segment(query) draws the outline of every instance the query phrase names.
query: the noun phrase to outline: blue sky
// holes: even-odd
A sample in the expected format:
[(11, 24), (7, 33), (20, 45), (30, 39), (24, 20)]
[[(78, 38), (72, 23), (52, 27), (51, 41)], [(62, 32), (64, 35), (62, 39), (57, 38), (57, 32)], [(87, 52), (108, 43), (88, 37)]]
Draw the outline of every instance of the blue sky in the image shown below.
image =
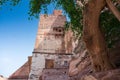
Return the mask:
[[(6, 77), (10, 76), (14, 71), (15, 71), (27, 61), (27, 57), (32, 55), (32, 52), (34, 47), (35, 41), (38, 25), (39, 19), (28, 20), (29, 15), (27, 14), (29, 6), (28, 5), (28, 0), (22, 0), (19, 5), (18, 5), (14, 7), (7, 5), (2, 6), (2, 10), (0, 10), (0, 74)], [(51, 6), (48, 13), (52, 13), (53, 9), (52, 6)], [(12, 7), (12, 11), (10, 10)]]
[[(0, 8), (0, 75), (2, 75), (6, 77), (8, 77), (20, 67), (27, 61), (28, 56), (31, 56), (33, 51), (35, 42), (36, 36), (38, 25), (39, 19), (34, 18), (33, 20), (28, 20), (29, 15), (27, 14), (29, 9), (29, 4), (28, 0), (21, 0), (20, 4), (16, 5), (18, 6), (13, 7), (9, 5), (3, 5), (1, 10)], [(48, 14), (52, 14), (52, 13), (54, 9), (54, 5), (53, 4), (49, 4), (51, 5), (48, 5)], [(68, 18), (67, 18), (68, 20), (70, 19)], [(42, 12), (43, 14), (43, 11)]]
[[(4, 5), (0, 11), (0, 74), (5, 76), (7, 77), (13, 73), (15, 71), (22, 65), (27, 61), (27, 57), (32, 55), (32, 53), (34, 46), (36, 35), (38, 24), (39, 19), (33, 19), (32, 21), (28, 20), (29, 15), (27, 14), (28, 10), (28, 2), (27, 0), (23, 0), (20, 4), (14, 7), (8, 5)], [(12, 8), (12, 11), (9, 9)]]

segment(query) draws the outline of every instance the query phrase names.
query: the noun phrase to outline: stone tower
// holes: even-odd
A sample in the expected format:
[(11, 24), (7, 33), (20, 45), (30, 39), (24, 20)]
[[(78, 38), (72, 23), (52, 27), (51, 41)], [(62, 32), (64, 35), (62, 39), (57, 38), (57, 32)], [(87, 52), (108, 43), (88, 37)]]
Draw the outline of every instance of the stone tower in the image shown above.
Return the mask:
[(65, 34), (64, 30), (64, 26), (66, 21), (66, 17), (62, 15), (62, 11), (60, 10), (54, 10), (53, 14), (51, 15), (40, 15), (40, 21), (39, 23), (37, 35), (34, 49), (33, 53), (32, 58), (31, 70), (29, 76), (29, 80), (39, 80), (39, 79), (42, 74), (43, 69), (52, 68), (68, 68), (68, 64), (71, 58), (72, 48), (72, 43), (71, 38), (72, 34)]

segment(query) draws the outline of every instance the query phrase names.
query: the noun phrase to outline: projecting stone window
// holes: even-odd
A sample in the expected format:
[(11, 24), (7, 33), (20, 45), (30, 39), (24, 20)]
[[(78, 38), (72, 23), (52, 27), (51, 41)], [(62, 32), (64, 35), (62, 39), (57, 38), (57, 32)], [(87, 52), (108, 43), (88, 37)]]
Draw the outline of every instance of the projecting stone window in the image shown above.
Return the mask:
[(68, 61), (64, 61), (64, 66), (68, 66)]
[(64, 29), (61, 27), (55, 27), (54, 26), (53, 31), (58, 32), (62, 32)]
[(59, 29), (59, 33), (60, 32), (63, 30)]
[(45, 62), (45, 68), (54, 68), (54, 60), (50, 59), (46, 59)]
[(54, 27), (53, 29), (55, 37), (56, 38), (63, 38), (64, 36), (64, 32), (63, 34), (64, 28), (60, 27)]

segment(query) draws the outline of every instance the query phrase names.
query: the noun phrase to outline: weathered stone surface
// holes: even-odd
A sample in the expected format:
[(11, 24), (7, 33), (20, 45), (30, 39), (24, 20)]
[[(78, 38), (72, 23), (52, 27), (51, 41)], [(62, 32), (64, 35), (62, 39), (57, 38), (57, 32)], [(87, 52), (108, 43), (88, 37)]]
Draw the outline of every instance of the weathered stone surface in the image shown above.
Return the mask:
[(52, 69), (44, 69), (43, 72), (42, 76), (42, 80), (78, 80), (77, 77), (70, 77), (68, 74), (68, 68), (55, 68), (57, 69), (54, 68)]
[(117, 70), (112, 70), (104, 72), (95, 73), (90, 75), (85, 75), (79, 80), (120, 80), (120, 69), (115, 69)]
[(43, 72), (42, 76), (42, 80), (68, 80), (69, 76), (67, 75), (68, 73), (67, 74), (67, 69), (44, 69)]
[(37, 35), (36, 40), (34, 51), (35, 52), (43, 52), (54, 53), (58, 52), (56, 53), (65, 53), (65, 45), (61, 45), (64, 43), (64, 27), (66, 19), (66, 17), (62, 15), (62, 11), (60, 10), (56, 10), (55, 9), (54, 14), (50, 15), (42, 15), (40, 16), (40, 20), (39, 24), (38, 31)]
[(32, 59), (31, 70), (29, 76), (29, 80), (39, 80), (39, 75), (43, 74), (42, 73), (43, 68), (45, 68), (45, 58), (43, 54), (33, 54)]
[(69, 62), (71, 58), (71, 55), (57, 55), (53, 54), (55, 55), (41, 54), (33, 54), (33, 58), (31, 68), (31, 72), (29, 76), (29, 80), (38, 80), (40, 75), (42, 75), (42, 72), (44, 68), (48, 68), (49, 64), (48, 62), (48, 66), (46, 60), (53, 60), (54, 61), (53, 65), (54, 63), (53, 68), (68, 68), (69, 66)]
[(96, 78), (91, 75), (87, 76), (82, 76), (81, 80), (98, 80)]
[[(119, 69), (108, 71), (96, 73), (94, 73), (92, 67), (89, 55), (85, 55), (84, 52), (85, 48), (83, 44), (78, 41), (77, 43), (78, 44), (74, 46), (74, 52), (80, 55), (75, 55), (75, 59), (74, 59), (70, 62), (69, 75), (78, 80), (120, 80), (120, 71)], [(113, 64), (117, 67), (115, 68), (119, 68), (120, 66), (120, 50), (119, 50), (120, 48), (118, 44), (116, 47), (109, 50), (109, 58), (112, 63)]]
[[(71, 60), (69, 68), (69, 75), (72, 76), (76, 75), (80, 73), (85, 69), (87, 69), (87, 67), (91, 66), (91, 62), (86, 49), (85, 51), (84, 51), (84, 52), (79, 55), (79, 57), (72, 60)], [(93, 71), (91, 70), (87, 72)]]
[(37, 34), (36, 41), (33, 53), (32, 59), (31, 72), (30, 70), (29, 80), (39, 80), (39, 78), (42, 74), (43, 69), (46, 68), (68, 68), (69, 64), (70, 59), (71, 61), (72, 45), (72, 40), (71, 42), (72, 36), (71, 38), (72, 34), (72, 32), (71, 35), (66, 34), (71, 32), (67, 32), (68, 33), (64, 34), (64, 27), (66, 19), (66, 17), (62, 15), (62, 11), (60, 10), (55, 10), (52, 15), (42, 15), (40, 16), (40, 20)]
[(21, 79), (26, 80), (28, 79), (30, 70), (29, 71), (30, 67), (29, 61), (26, 62), (26, 63), (13, 73), (9, 78), (9, 80), (23, 80)]

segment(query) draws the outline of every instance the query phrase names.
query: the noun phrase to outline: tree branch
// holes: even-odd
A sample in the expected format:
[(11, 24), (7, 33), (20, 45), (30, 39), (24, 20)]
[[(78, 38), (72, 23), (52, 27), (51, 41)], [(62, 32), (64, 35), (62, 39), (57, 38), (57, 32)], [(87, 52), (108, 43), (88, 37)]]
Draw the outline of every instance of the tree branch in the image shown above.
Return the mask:
[(106, 0), (106, 2), (109, 8), (118, 20), (120, 21), (120, 12), (119, 11), (114, 5), (111, 1), (112, 0)]
[(120, 4), (120, 0), (116, 1)]
[(85, 6), (83, 4), (80, 0), (76, 0), (76, 3), (81, 7)]

